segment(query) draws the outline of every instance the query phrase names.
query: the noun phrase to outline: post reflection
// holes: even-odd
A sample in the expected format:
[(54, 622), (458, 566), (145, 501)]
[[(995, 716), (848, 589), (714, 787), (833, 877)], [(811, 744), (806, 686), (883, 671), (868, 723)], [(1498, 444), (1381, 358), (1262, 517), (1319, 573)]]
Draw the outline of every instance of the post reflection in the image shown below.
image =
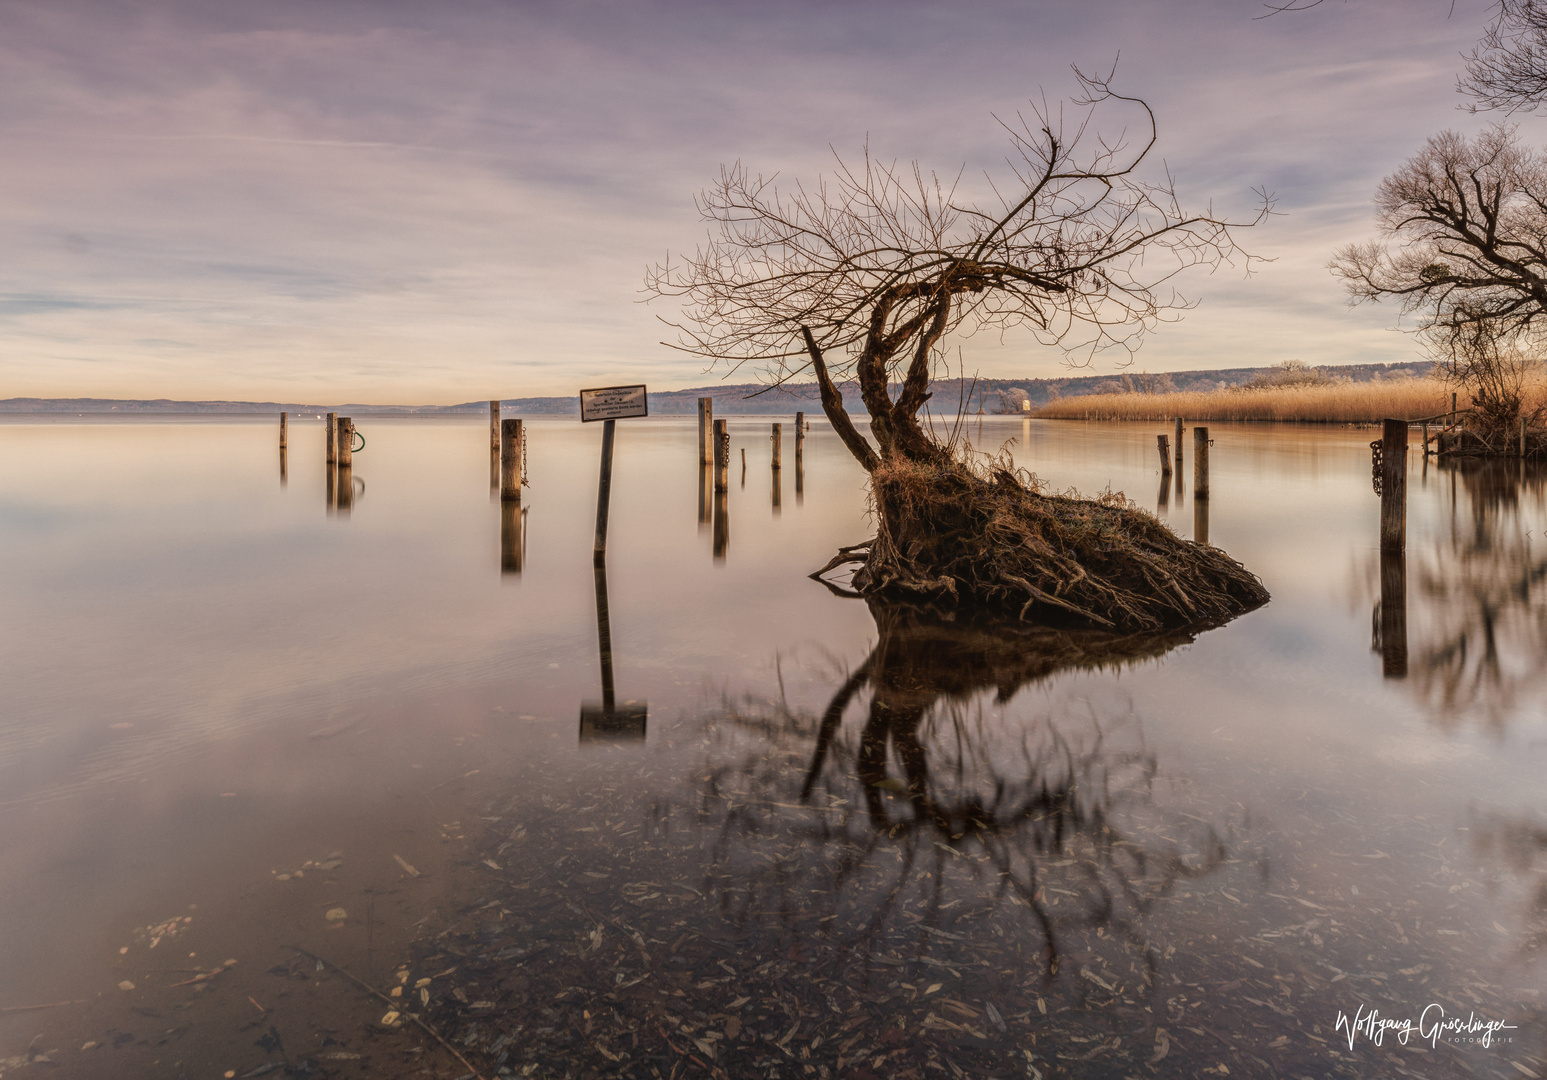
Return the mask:
[(1382, 657), (1383, 676), (1388, 679), (1406, 679), (1408, 672), (1407, 613), (1406, 596), (1406, 558), (1404, 552), (1382, 552), (1380, 569), (1381, 593), (1379, 604), (1379, 650)]
[(711, 465), (700, 463), (698, 467), (698, 516), (697, 520), (700, 532), (710, 524), (713, 501), (713, 489)]
[[(1195, 497), (1193, 501), (1194, 529), (1194, 539), (1198, 544), (1209, 545), (1209, 500)], [(1178, 487), (1180, 490), (1180, 478), (1178, 478)]]
[(337, 508), (340, 514), (350, 514), (355, 502), (355, 482), (350, 465), (341, 465), (337, 466), (337, 479), (336, 483), (337, 499)]
[(489, 483), (490, 497), (491, 501), (499, 501), (500, 475), (500, 448), (496, 447), (490, 450)]
[(287, 448), (281, 445), (279, 452), (280, 482), (282, 487), (287, 487), (288, 481)]
[(335, 514), (337, 499), (337, 485), (336, 466), (330, 461), (326, 466), (325, 497), (327, 515)]
[(584, 702), (581, 707), (579, 737), (581, 743), (608, 742), (636, 742), (646, 739), (648, 704), (640, 701), (626, 701), (619, 705), (616, 700), (609, 604), (605, 563), (597, 563), (594, 568), (594, 577), (602, 698), (601, 702)]
[(500, 542), (502, 574), (518, 575), (522, 572), (525, 552), (525, 509), (517, 502), (507, 500), (500, 502), (501, 527)]
[(713, 558), (717, 561), (723, 561), (727, 555), (729, 539), (728, 493), (722, 490), (714, 492), (713, 509)]
[(1443, 490), (1449, 525), (1422, 543), (1409, 543), (1406, 562), (1369, 554), (1361, 576), (1366, 604), (1372, 602), (1372, 644), (1381, 655), (1384, 675), (1401, 680), (1438, 726), (1450, 731), (1471, 721), (1500, 732), (1547, 684), (1547, 667), (1539, 659), (1547, 653), (1547, 555), (1537, 538), (1547, 524), (1547, 465), (1530, 461), (1444, 458), (1433, 466), (1450, 477)]
[(803, 443), (797, 443), (795, 467), (795, 491), (797, 506), (803, 506), (804, 484)]
[(1157, 499), (1157, 517), (1164, 517), (1168, 516), (1170, 486), (1171, 478), (1170, 473), (1162, 473)]
[(782, 469), (776, 466), (771, 469), (771, 502), (773, 514), (778, 517), (782, 508)]

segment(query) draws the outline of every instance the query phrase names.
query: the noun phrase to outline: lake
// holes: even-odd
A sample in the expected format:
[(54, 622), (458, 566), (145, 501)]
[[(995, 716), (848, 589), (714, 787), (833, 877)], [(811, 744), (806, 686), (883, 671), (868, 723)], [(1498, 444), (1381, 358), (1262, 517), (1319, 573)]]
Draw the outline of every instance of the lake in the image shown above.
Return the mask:
[[(780, 473), (770, 470), (769, 418), (729, 418), (733, 466), (720, 506), (697, 464), (694, 419), (619, 421), (606, 575), (591, 565), (600, 426), (546, 417), (528, 422), (528, 485), (519, 509), (493, 494), (486, 420), (360, 418), (366, 444), (343, 481), (325, 465), (321, 419), (292, 416), (283, 463), (274, 422), (235, 418), (10, 418), (0, 425), (0, 1074), (6, 1077), (493, 1076), (766, 1077), (1547, 1076), (1542, 999), (1547, 916), (1547, 472), (1534, 464), (1409, 462), (1407, 554), (1382, 560), (1367, 429), (1211, 424), (1211, 498), (1191, 498), (1192, 465), (1163, 478), (1152, 425), (972, 418), (967, 431), (979, 451), (1009, 454), (1054, 490), (1119, 491), (1190, 539), (1204, 536), (1262, 577), (1273, 601), (1225, 625), (1191, 634), (1108, 636), (954, 626), (868, 605), (807, 578), (841, 547), (869, 537), (863, 473), (817, 416), (797, 467), (788, 417)], [(599, 610), (611, 643), (603, 673)]]

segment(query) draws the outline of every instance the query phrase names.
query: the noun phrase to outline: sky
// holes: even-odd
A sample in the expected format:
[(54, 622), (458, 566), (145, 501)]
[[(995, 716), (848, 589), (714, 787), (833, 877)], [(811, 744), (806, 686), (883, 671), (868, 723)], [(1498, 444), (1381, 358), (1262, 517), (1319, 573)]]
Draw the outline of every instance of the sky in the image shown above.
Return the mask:
[[(1184, 278), (1182, 289), (1198, 306), (1148, 339), (1129, 370), (1156, 372), (1302, 361), (1322, 365), (1422, 359), (1390, 306), (1351, 307), (1325, 265), (1339, 246), (1373, 237), (1372, 195), (1378, 182), (1443, 128), (1474, 132), (1493, 120), (1462, 112), (1454, 80), (1491, 7), (1466, 0), (1329, 0), (1307, 11), (1270, 16), (1255, 0), (826, 2), (289, 0), (144, 3), (0, 0), (0, 396), (111, 397), (432, 404), (576, 392), (579, 387), (643, 381), (658, 390), (711, 385), (727, 373), (662, 345), (675, 305), (643, 294), (645, 268), (704, 238), (692, 197), (730, 163), (809, 184), (860, 149), (952, 176), (1002, 175), (1009, 144), (996, 120), (1078, 91), (1069, 67), (1117, 68), (1116, 87), (1153, 105), (1160, 133), (1148, 176), (1172, 173), (1186, 205), (1249, 218), (1258, 187), (1275, 193), (1278, 217), (1241, 235), (1242, 247), (1270, 262)], [(994, 379), (1115, 371), (1114, 360), (1074, 371), (1062, 352), (1016, 333), (968, 336), (948, 343), (967, 369)], [(1517, 118), (1530, 142), (1547, 142), (1547, 119)]]

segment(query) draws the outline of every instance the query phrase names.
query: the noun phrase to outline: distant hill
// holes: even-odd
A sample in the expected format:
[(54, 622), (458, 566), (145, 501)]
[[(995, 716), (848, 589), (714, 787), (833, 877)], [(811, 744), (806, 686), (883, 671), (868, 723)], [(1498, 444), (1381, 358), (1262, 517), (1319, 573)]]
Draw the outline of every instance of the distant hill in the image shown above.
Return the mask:
[[(1002, 393), (1021, 389), (1035, 408), (1053, 398), (1128, 390), (1207, 391), (1245, 383), (1272, 368), (1244, 367), (1149, 374), (1132, 372), (1047, 379), (936, 379), (930, 407), (937, 414), (954, 414), (960, 406), (970, 413), (1000, 411)], [(167, 399), (13, 398), (0, 401), (0, 414), (268, 414), (282, 411), (300, 414), (334, 412), (352, 416), (446, 416), (486, 414), (487, 400), (444, 406), (421, 406), (282, 402), (182, 401)], [(649, 393), (651, 414), (678, 415), (694, 413), (699, 396), (714, 397), (716, 415), (789, 415), (799, 410), (814, 415), (822, 411), (815, 383), (790, 384), (773, 388), (755, 383), (739, 383)], [(1418, 376), (1427, 373), (1433, 365), (1423, 362), (1326, 366), (1314, 370), (1357, 382)], [(578, 415), (577, 396), (503, 399), (502, 412), (513, 415)], [(852, 411), (861, 409), (856, 383), (840, 384), (847, 407)]]

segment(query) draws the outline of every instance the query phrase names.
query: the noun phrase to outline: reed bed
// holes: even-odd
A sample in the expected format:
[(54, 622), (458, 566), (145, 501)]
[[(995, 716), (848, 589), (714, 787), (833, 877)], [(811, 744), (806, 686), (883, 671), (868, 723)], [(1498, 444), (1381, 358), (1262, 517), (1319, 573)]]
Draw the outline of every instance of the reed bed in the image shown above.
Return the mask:
[[(1159, 421), (1181, 416), (1191, 420), (1324, 422), (1329, 423), (1376, 423), (1387, 417), (1414, 419), (1439, 414), (1449, 409), (1451, 388), (1436, 378), (1409, 379), (1268, 388), (1231, 388), (1208, 392), (1181, 392), (1157, 394), (1128, 393), (1089, 395), (1054, 400), (1035, 412), (1036, 417), (1059, 419)], [(1543, 398), (1543, 386), (1532, 386), (1527, 400)], [(1464, 408), (1470, 401), (1464, 391), (1458, 403)]]

